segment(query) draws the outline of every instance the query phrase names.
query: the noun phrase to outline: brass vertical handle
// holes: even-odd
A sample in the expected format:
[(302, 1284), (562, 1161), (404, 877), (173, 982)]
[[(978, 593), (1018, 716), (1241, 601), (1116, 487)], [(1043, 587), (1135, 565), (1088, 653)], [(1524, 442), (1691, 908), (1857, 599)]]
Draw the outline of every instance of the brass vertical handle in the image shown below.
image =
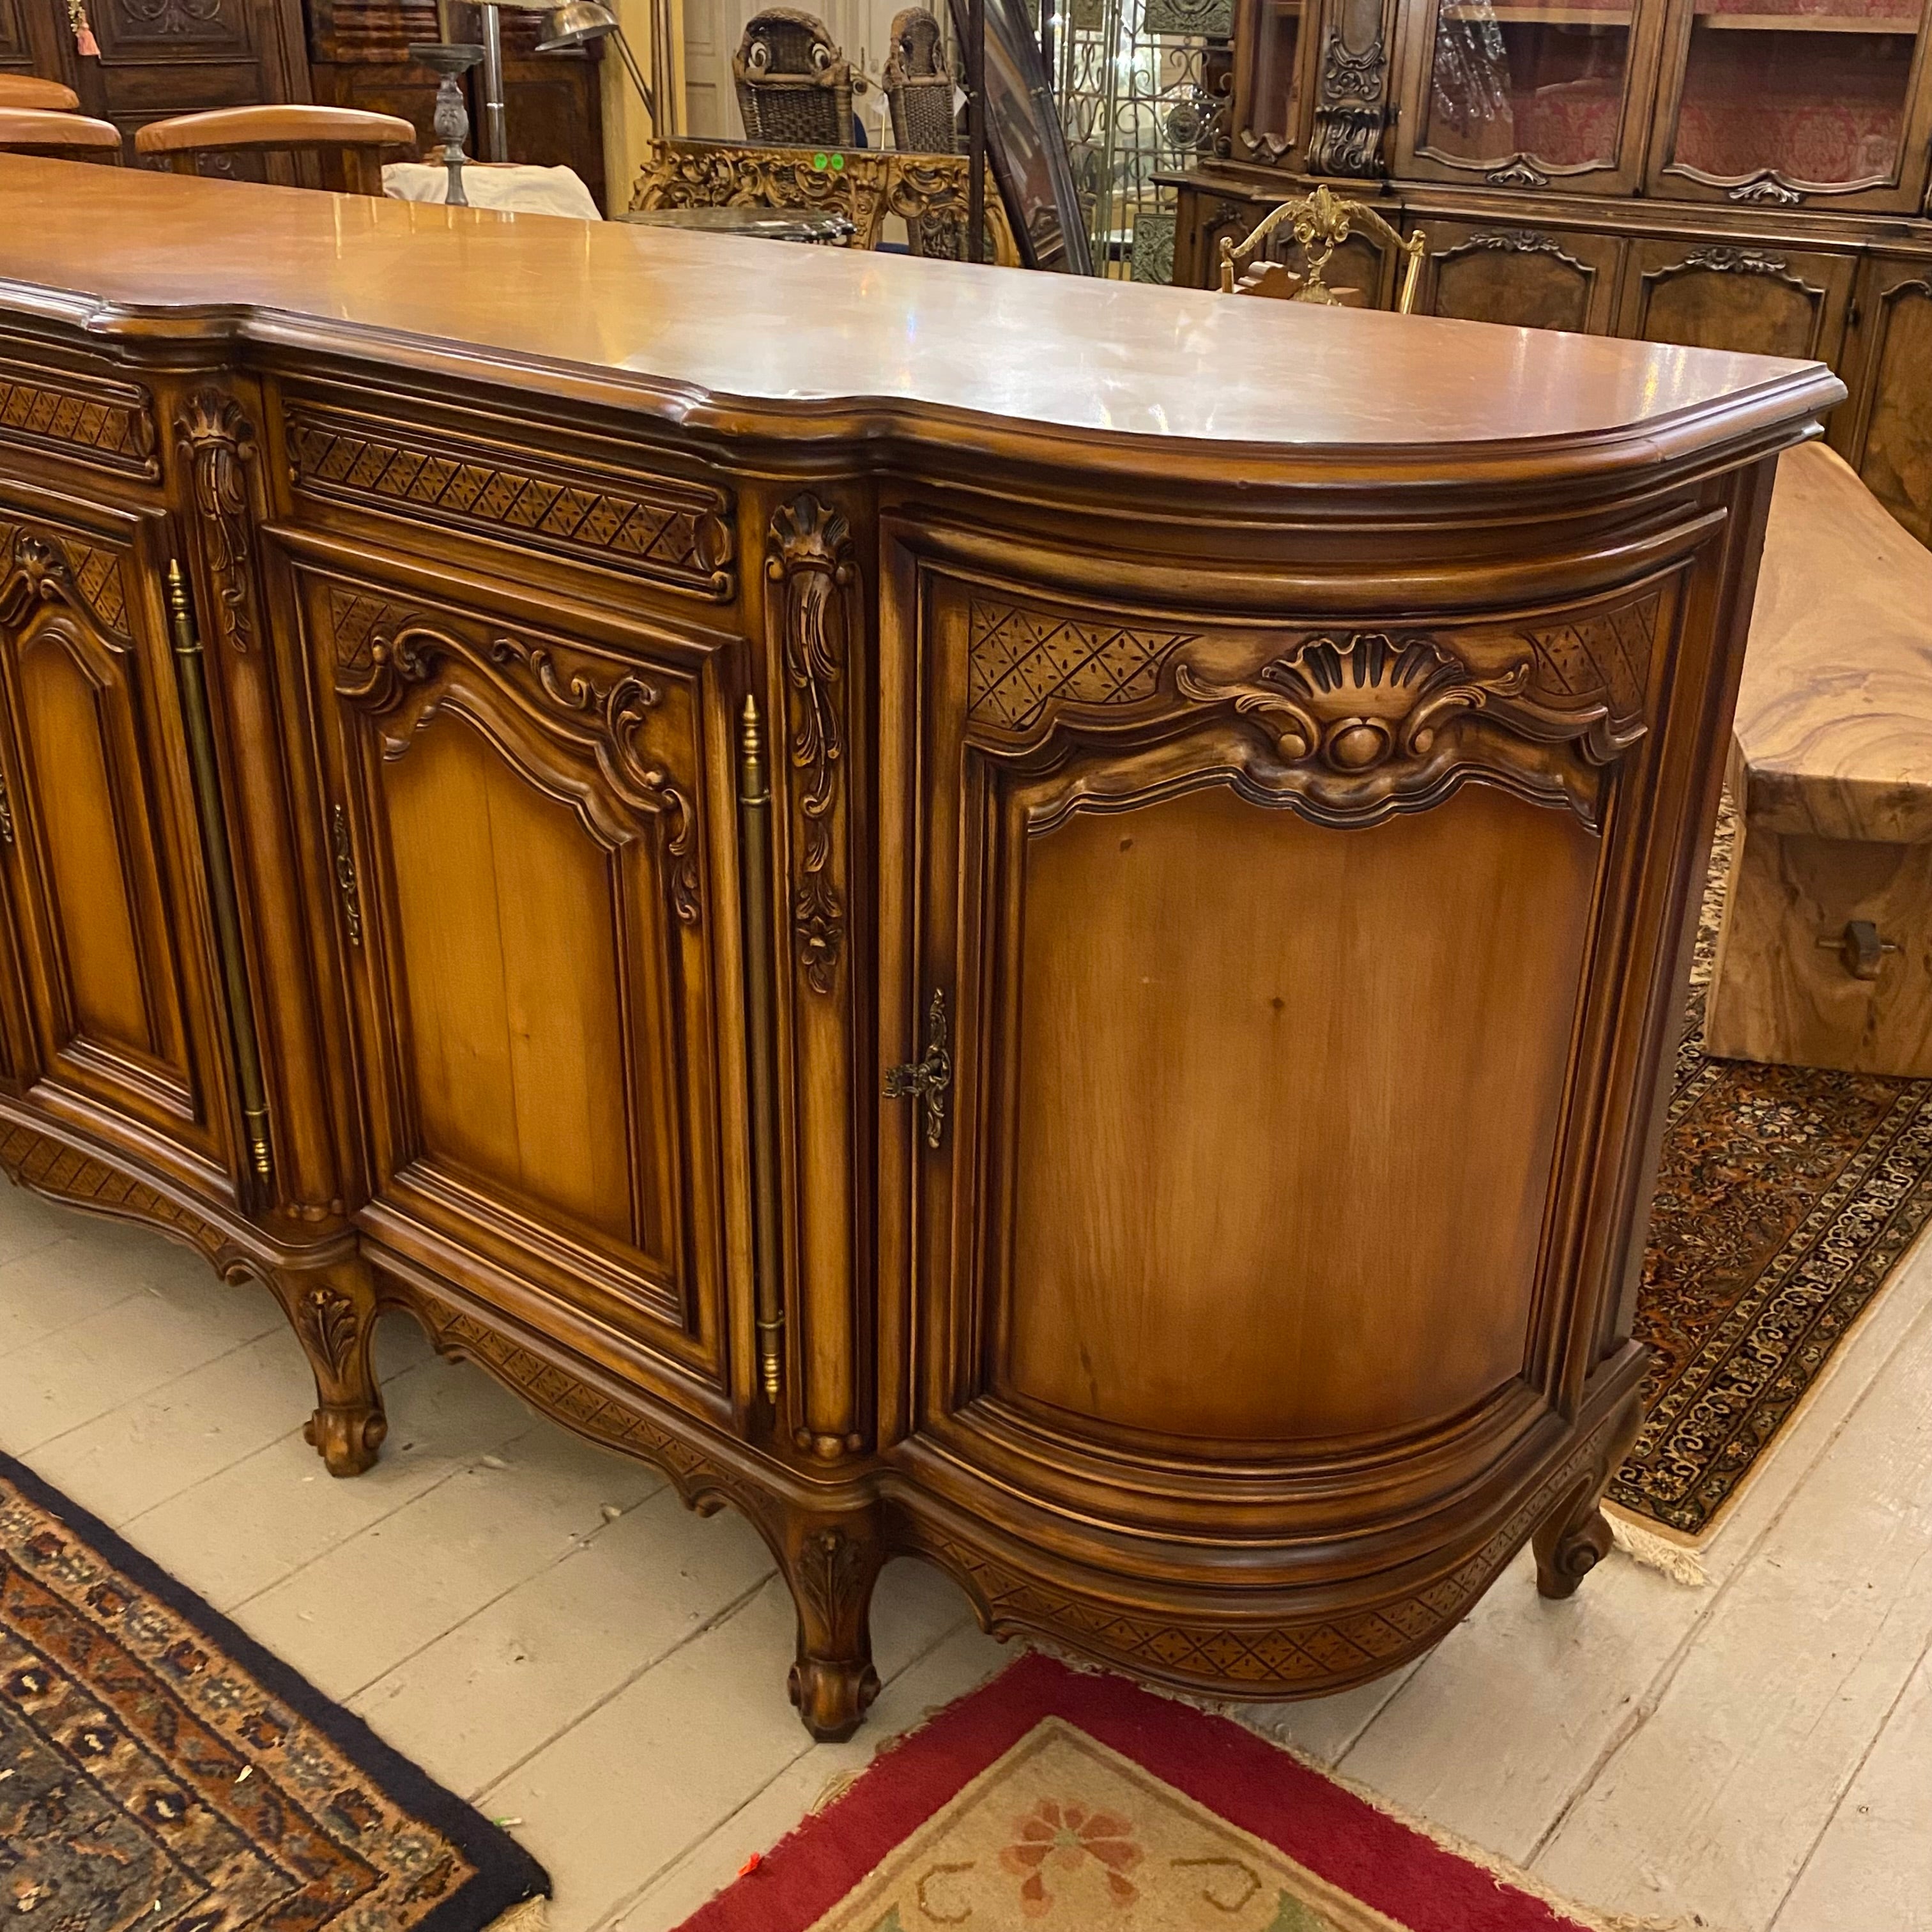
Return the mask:
[(0, 772), (0, 841), (11, 848), (16, 842), (15, 831), (9, 796), (4, 774)]
[(350, 944), (358, 948), (362, 946), (362, 918), (359, 904), (359, 887), (344, 808), (338, 803), (333, 807), (332, 824), (332, 843), (336, 878), (343, 904), (345, 926)]
[(273, 1176), (269, 1114), (254, 1019), (233, 865), (215, 751), (202, 650), (180, 565), (171, 560), (166, 575), (166, 598), (186, 742), (236, 1070), (236, 1084), (252, 1172), (265, 1190)]
[(922, 1100), (925, 1113), (925, 1137), (928, 1147), (935, 1150), (940, 1146), (945, 1121), (946, 1096), (952, 1076), (944, 992), (935, 988), (928, 1009), (928, 1036), (925, 1054), (920, 1060), (889, 1068), (884, 1075), (884, 1094), (887, 1099), (916, 1098)]
[(784, 1351), (784, 1312), (780, 1282), (778, 1148), (774, 1048), (776, 1034), (771, 898), (770, 819), (771, 801), (764, 728), (755, 697), (747, 695), (741, 712), (738, 762), (738, 794), (741, 902), (746, 995), (746, 1008), (754, 1254), (754, 1317), (760, 1390), (767, 1402), (776, 1406), (782, 1391)]

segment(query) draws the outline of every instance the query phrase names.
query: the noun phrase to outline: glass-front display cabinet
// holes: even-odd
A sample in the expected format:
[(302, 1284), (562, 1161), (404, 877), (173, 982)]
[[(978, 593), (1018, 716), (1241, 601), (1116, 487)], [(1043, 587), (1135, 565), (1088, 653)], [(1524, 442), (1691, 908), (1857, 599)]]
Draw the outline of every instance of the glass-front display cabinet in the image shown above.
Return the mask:
[(1675, 0), (1666, 34), (1665, 79), (1648, 182), (1652, 194), (1774, 207), (1830, 202), (1849, 209), (1916, 212), (1925, 193), (1932, 126), (1932, 91), (1921, 85), (1926, 50), (1927, 0)]
[(1641, 179), (1654, 86), (1662, 12), (1656, 0), (1428, 0), (1408, 9), (1407, 88), (1399, 130), (1398, 172), (1420, 178), (1610, 194), (1630, 191)]
[(1305, 165), (1310, 79), (1306, 72), (1316, 47), (1313, 16), (1317, 0), (1253, 0), (1238, 9), (1230, 152), (1234, 159), (1262, 166), (1292, 170)]

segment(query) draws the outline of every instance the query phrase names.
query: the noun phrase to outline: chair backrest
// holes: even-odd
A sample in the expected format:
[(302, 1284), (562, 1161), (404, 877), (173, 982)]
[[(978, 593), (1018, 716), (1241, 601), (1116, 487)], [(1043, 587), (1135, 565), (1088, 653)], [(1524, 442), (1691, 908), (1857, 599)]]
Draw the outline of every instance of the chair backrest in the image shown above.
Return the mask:
[(62, 83), (35, 76), (0, 73), (0, 108), (20, 108), (71, 113), (79, 111), (80, 99), (74, 92)]
[(912, 7), (898, 13), (890, 23), (890, 51), (883, 70), (883, 86), (888, 100), (895, 146), (902, 152), (953, 153), (958, 150), (954, 77), (946, 62), (938, 19), (924, 7)]
[(748, 20), (731, 64), (747, 140), (771, 145), (842, 148), (851, 145), (853, 135), (851, 74), (849, 64), (820, 19), (802, 10), (779, 7), (766, 8)]
[(0, 151), (31, 154), (64, 159), (89, 160), (119, 166), (123, 159), (123, 136), (114, 124), (71, 112), (26, 108), (0, 107)]
[(411, 124), (398, 117), (356, 110), (303, 105), (274, 105), (217, 110), (149, 122), (136, 131), (136, 156), (160, 158), (173, 172), (197, 173), (200, 156), (208, 154), (270, 152), (311, 152), (338, 158), (347, 191), (379, 197), (382, 195), (381, 158), (386, 148), (415, 152), (417, 135)]
[[(1420, 233), (1405, 238), (1377, 211), (1362, 202), (1337, 198), (1325, 186), (1277, 206), (1238, 244), (1224, 236), (1220, 244), (1220, 287), (1224, 292), (1264, 296), (1318, 304), (1341, 305), (1343, 295), (1328, 284), (1324, 273), (1336, 246), (1358, 230), (1394, 247), (1404, 259), (1396, 304), (1396, 313), (1412, 313), (1426, 242)], [(1293, 238), (1302, 248), (1306, 268), (1298, 277), (1280, 262), (1256, 257), (1258, 250), (1284, 225), (1291, 225)], [(1238, 280), (1236, 269), (1244, 262), (1250, 264)]]

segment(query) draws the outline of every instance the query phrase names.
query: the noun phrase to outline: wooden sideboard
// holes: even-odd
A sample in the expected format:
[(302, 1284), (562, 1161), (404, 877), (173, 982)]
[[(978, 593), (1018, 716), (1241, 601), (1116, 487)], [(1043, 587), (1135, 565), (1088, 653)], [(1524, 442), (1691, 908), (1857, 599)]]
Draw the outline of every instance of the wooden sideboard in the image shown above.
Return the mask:
[(740, 1508), (768, 1538), (798, 1606), (794, 1696), (814, 1735), (846, 1734), (873, 1694), (866, 1606), (880, 1564), (907, 1552), (941, 1564), (997, 1631), (1034, 1631), (1167, 1683), (1244, 1698), (1315, 1694), (1378, 1676), (1437, 1640), (1532, 1538), (1545, 1593), (1566, 1595), (1609, 1543), (1596, 1497), (1639, 1420), (1630, 1298), (1774, 461), (1842, 393), (1821, 367), (650, 230), (577, 226), (0, 158), (0, 1165), (49, 1195), (158, 1226), (280, 1298), (316, 1373), (311, 1438), (337, 1474), (367, 1467), (386, 1430), (370, 1334), (393, 1306), (574, 1430), (662, 1466), (696, 1507)]
[[(1850, 398), (1829, 419), (1829, 439), (1901, 524), (1932, 543), (1932, 80), (1928, 0), (1236, 0), (1232, 87), (1200, 166), (1180, 182), (1174, 279), (1186, 286), (1214, 285), (1220, 238), (1242, 237), (1269, 208), (1318, 179), (1340, 181), (1429, 245), (1418, 305), (1424, 313), (1818, 359), (1841, 374)], [(1365, 238), (1340, 258), (1368, 294), (1386, 291), (1394, 264)]]
[[(100, 51), (98, 58), (78, 53), (64, 0), (0, 0), (0, 72), (34, 73), (74, 88), (86, 114), (112, 122), (129, 137), (146, 121), (224, 106), (311, 100), (392, 113), (412, 122), (425, 153), (435, 141), (431, 124), (437, 76), (408, 60), (408, 44), (439, 38), (434, 0), (87, 0), (87, 16)], [(574, 168), (602, 206), (604, 182), (598, 70), (594, 54), (535, 55), (542, 16), (509, 10), (504, 15), (506, 94), (513, 160)], [(242, 177), (291, 178), (290, 161), (280, 156), (223, 156), (221, 171)], [(458, 38), (475, 38), (473, 8), (450, 0)], [(479, 119), (471, 79), (472, 125)]]

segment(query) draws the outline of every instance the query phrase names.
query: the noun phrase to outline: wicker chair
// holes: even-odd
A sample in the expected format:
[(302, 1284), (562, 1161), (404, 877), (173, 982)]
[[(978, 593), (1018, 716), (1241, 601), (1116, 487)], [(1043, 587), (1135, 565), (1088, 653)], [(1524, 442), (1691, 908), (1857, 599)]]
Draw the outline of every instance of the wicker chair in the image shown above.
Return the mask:
[(914, 6), (896, 14), (890, 26), (890, 52), (882, 73), (896, 147), (908, 152), (953, 153), (958, 148), (954, 77), (945, 59), (939, 20), (928, 9)]
[(731, 65), (747, 139), (773, 146), (843, 148), (851, 145), (853, 127), (850, 67), (822, 21), (810, 14), (785, 8), (771, 8), (756, 14), (748, 23)]
[[(1413, 310), (1426, 241), (1420, 233), (1406, 238), (1378, 212), (1364, 203), (1337, 198), (1324, 187), (1276, 207), (1238, 244), (1224, 236), (1220, 243), (1220, 286), (1222, 292), (1333, 305), (1352, 305), (1347, 298), (1358, 291), (1330, 288), (1324, 274), (1336, 248), (1358, 230), (1394, 248), (1406, 259), (1396, 302), (1396, 312), (1407, 315)], [(1252, 257), (1283, 225), (1291, 225), (1293, 238), (1303, 250), (1304, 268), (1298, 275), (1281, 261)], [(1244, 262), (1251, 265), (1237, 278), (1236, 268)]]

